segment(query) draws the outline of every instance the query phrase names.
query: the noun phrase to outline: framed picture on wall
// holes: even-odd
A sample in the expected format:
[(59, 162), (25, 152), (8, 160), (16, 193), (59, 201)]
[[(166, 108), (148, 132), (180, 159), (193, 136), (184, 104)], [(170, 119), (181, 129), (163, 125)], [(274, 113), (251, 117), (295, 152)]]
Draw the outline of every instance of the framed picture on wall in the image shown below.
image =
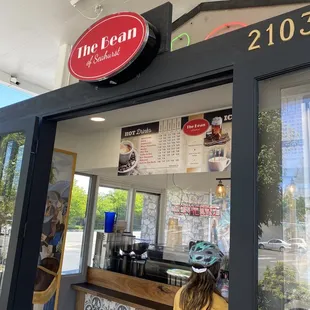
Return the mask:
[(63, 150), (55, 149), (53, 155), (52, 165), (51, 167), (49, 185), (42, 228), (40, 250), (33, 298), (34, 310), (52, 310), (57, 308), (57, 301), (60, 284), (63, 256), (68, 220), (71, 196), (76, 163), (77, 154)]

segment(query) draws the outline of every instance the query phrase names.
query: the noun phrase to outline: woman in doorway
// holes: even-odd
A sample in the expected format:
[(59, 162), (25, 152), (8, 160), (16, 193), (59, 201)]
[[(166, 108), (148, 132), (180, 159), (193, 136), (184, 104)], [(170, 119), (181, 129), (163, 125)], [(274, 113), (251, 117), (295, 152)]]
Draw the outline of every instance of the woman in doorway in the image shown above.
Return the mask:
[(228, 303), (221, 295), (216, 285), (220, 270), (222, 259), (224, 255), (217, 246), (208, 242), (199, 242), (191, 247), (189, 254), (189, 259), (192, 266), (192, 274), (187, 284), (178, 291), (175, 297), (174, 304), (174, 310), (228, 310)]

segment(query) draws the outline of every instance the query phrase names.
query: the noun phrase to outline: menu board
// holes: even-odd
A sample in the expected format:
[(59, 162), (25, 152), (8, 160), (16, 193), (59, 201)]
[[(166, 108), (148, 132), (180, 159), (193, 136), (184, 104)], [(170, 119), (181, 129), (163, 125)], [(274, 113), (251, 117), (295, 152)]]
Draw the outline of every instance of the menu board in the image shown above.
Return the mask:
[(133, 175), (164, 174), (204, 172), (225, 171), (230, 170), (231, 160), (232, 108), (218, 111), (202, 113), (192, 115), (162, 120), (155, 122), (122, 128), (121, 133), (119, 160), (118, 175), (123, 176)]

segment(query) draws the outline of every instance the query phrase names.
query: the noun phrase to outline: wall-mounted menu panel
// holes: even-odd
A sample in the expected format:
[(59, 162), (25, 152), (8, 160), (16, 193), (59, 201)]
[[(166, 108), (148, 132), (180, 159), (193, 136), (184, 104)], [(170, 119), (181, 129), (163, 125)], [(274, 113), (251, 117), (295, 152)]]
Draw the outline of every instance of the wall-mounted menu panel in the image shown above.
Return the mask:
[(127, 175), (165, 174), (184, 173), (226, 171), (230, 169), (231, 161), (232, 108), (218, 111), (209, 112), (163, 120), (151, 123), (122, 128), (121, 135), (118, 174), (122, 176)]

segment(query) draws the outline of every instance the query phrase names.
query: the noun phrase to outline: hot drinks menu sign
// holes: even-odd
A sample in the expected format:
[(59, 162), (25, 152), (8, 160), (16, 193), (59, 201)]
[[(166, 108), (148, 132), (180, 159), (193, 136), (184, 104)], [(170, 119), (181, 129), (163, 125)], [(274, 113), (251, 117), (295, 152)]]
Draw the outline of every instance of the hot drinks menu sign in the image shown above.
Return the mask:
[(185, 173), (225, 171), (230, 170), (231, 160), (232, 108), (224, 110), (162, 120), (161, 121), (122, 128), (121, 135), (118, 174), (121, 176), (130, 175), (163, 174), (176, 173)]

